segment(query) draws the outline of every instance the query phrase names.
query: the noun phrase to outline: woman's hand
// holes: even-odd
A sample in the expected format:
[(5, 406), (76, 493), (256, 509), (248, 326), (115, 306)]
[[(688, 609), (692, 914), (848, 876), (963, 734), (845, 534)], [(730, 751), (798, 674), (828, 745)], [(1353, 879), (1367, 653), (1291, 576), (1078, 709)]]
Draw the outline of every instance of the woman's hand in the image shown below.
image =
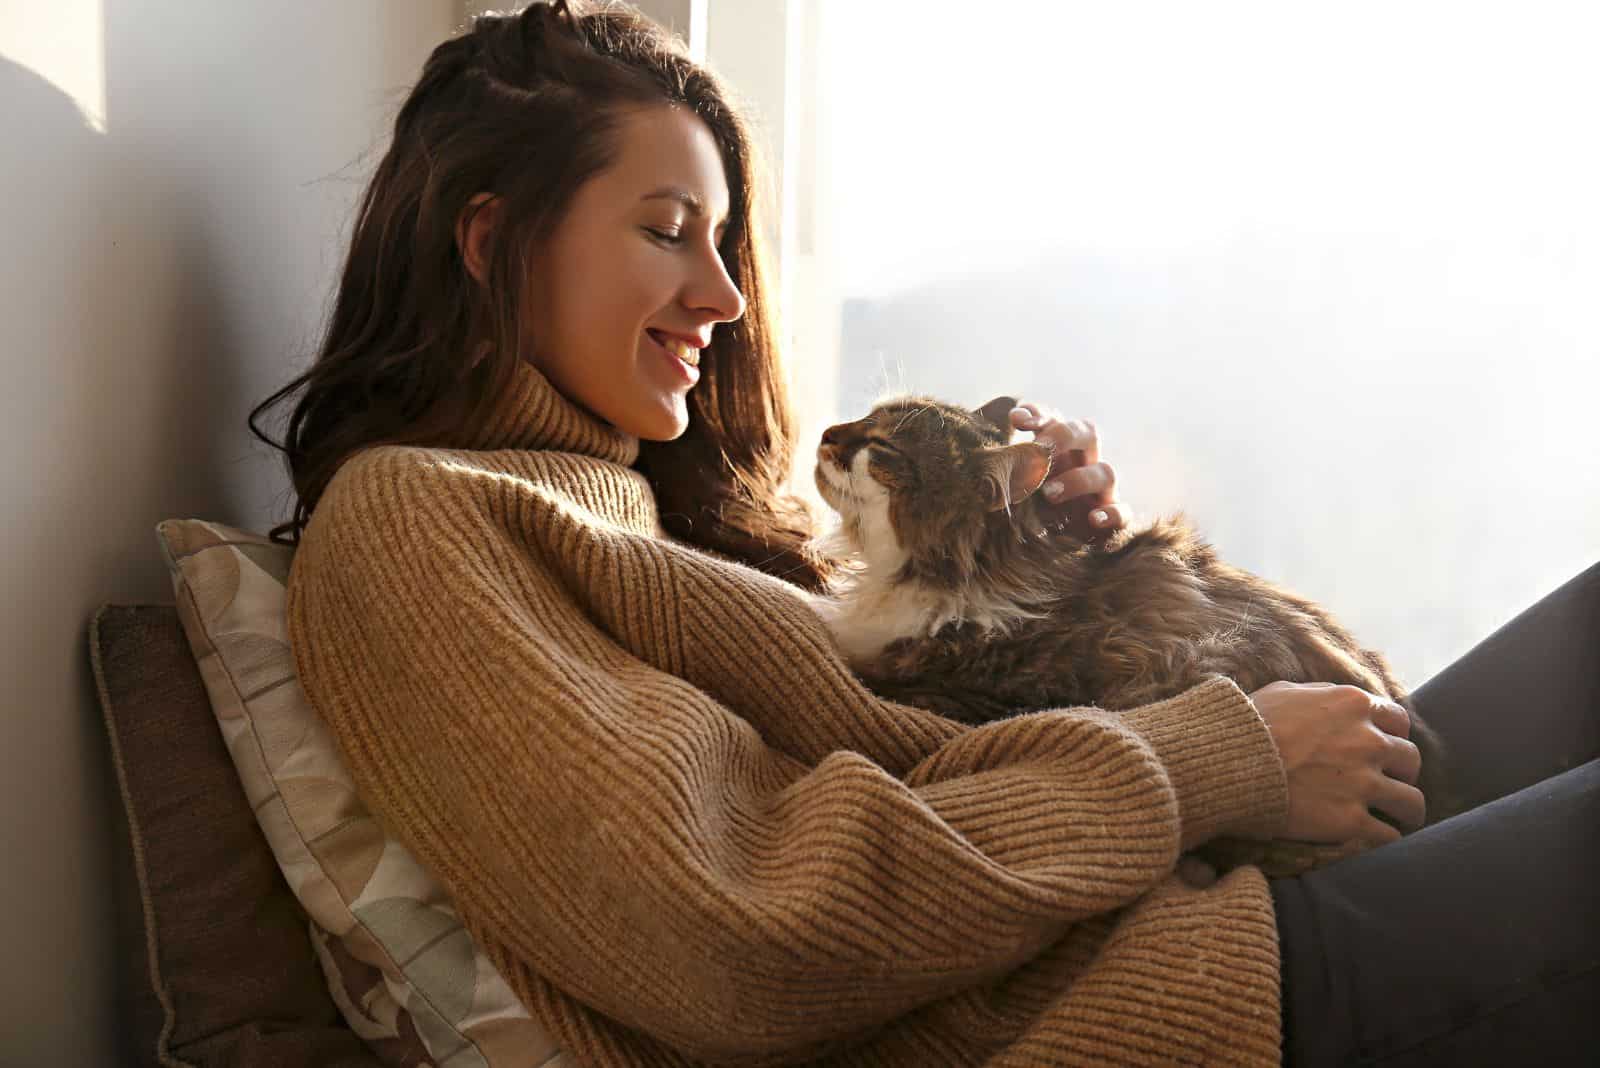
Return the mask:
[(1036, 440), (1050, 442), (1053, 448), (1050, 472), (1041, 490), (1049, 503), (1046, 512), (1055, 511), (1069, 534), (1083, 540), (1102, 539), (1126, 525), (1130, 514), (1117, 498), (1116, 476), (1111, 466), (1100, 459), (1100, 439), (1093, 423), (1077, 420), (1064, 421), (1055, 411), (1025, 402), (1010, 411), (1011, 424), (1018, 429), (1032, 432)]
[(1289, 796), (1287, 838), (1308, 842), (1382, 844), (1398, 839), (1402, 832), (1371, 815), (1369, 806), (1383, 812), (1410, 831), (1425, 823), (1425, 798), (1415, 785), (1421, 764), (1418, 748), (1408, 740), (1411, 718), (1402, 706), (1350, 685), (1275, 682), (1249, 695), (1271, 732), (1286, 773)]

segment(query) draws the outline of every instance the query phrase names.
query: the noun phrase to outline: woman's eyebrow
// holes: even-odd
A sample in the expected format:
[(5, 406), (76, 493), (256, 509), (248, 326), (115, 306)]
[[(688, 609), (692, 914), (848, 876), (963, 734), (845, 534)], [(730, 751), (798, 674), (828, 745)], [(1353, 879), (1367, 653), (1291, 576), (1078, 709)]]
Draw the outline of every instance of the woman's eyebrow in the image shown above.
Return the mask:
[[(679, 201), (695, 216), (704, 217), (706, 213), (704, 202), (697, 194), (683, 188), (675, 186), (665, 186), (644, 195), (640, 200), (645, 201), (656, 199), (670, 199)], [(727, 221), (725, 217), (719, 225), (726, 225)]]

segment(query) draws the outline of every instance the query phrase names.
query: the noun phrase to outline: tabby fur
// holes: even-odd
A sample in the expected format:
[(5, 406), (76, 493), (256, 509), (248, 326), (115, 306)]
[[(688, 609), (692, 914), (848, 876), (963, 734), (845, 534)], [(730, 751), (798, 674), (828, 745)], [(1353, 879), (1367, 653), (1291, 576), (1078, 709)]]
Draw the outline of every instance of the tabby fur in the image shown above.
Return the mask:
[[(1119, 711), (1171, 697), (1215, 675), (1230, 676), (1247, 694), (1277, 680), (1352, 684), (1411, 708), (1408, 696), (1381, 654), (1365, 647), (1315, 602), (1221, 560), (1181, 515), (1118, 531), (1102, 542), (1084, 542), (1064, 531), (1037, 493), (1050, 466), (1050, 448), (1037, 441), (1012, 442), (1009, 396), (972, 411), (923, 396), (881, 402), (863, 419), (828, 428), (819, 447), (815, 483), (841, 519), (830, 550), (848, 563), (819, 606), (846, 657), (865, 682), (882, 695), (974, 724), (1037, 709), (1089, 705)], [(1412, 713), (1411, 737), (1423, 756), (1420, 782), (1433, 823), (1453, 810), (1438, 737)], [(1303, 857), (1283, 863), (1304, 868)]]

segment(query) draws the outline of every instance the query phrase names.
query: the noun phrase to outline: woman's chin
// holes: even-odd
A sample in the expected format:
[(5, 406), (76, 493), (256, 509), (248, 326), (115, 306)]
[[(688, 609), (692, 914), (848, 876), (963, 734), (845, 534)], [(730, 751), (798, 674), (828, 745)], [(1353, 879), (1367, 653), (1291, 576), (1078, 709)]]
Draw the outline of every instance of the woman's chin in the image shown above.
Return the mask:
[(671, 432), (655, 433), (642, 433), (634, 435), (643, 441), (668, 442), (681, 437), (687, 428), (687, 423), (684, 424)]
[(642, 440), (661, 442), (674, 440), (682, 436), (687, 429), (689, 420), (685, 398), (681, 396), (669, 396), (660, 403), (642, 410), (628, 413), (626, 417), (615, 422), (617, 428)]

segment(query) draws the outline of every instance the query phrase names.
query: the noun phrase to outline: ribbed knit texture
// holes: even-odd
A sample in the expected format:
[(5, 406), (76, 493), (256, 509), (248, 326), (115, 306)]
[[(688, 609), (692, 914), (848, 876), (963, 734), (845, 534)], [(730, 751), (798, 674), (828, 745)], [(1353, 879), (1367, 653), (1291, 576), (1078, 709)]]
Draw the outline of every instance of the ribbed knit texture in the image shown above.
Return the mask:
[(974, 728), (876, 698), (855, 680), (798, 589), (663, 537), (647, 482), (630, 468), (638, 443), (592, 420), (525, 367), (499, 416), (455, 450), (375, 447), (344, 463), (304, 531), (288, 584), (289, 630), (303, 688), (334, 731), (358, 785), (380, 819), (444, 882), (472, 933), (525, 1002), (581, 1060), (597, 1064), (790, 1063), (819, 1057), (842, 1065), (1278, 1063), (1280, 1022), (1276, 928), (1264, 877), (1244, 867), (1202, 892), (1171, 874), (1180, 851), (1220, 833), (1266, 837), (1283, 829), (1286, 782), (1269, 732), (1246, 697), (1225, 679), (1130, 713), (1059, 709)]

